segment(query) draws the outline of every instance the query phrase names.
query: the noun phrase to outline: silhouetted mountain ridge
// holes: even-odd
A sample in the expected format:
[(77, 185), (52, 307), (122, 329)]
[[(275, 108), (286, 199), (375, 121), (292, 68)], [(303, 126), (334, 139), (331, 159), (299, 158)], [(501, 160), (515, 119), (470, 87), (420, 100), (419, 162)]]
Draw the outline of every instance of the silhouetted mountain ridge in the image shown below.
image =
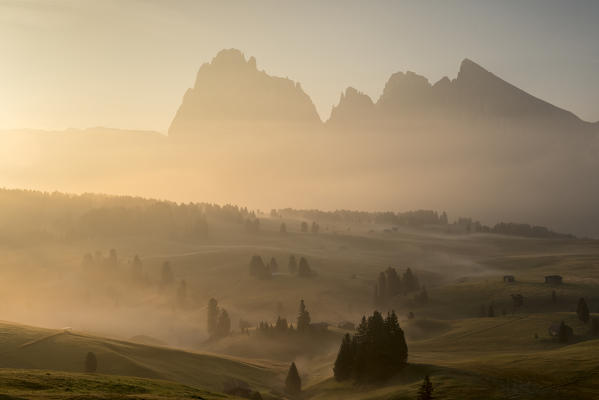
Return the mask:
[(318, 124), (322, 123), (310, 98), (302, 89), (300, 84), (286, 78), (274, 77), (257, 69), (255, 57), (246, 58), (238, 49), (221, 50), (212, 61), (201, 66), (197, 74), (194, 88), (188, 89), (169, 129), (169, 135), (195, 133), (211, 125), (244, 122), (257, 123)]
[(352, 88), (344, 93), (338, 105), (333, 108), (328, 124), (335, 125), (359, 127), (366, 123), (374, 123), (394, 120), (399, 121), (409, 118), (439, 116), (445, 118), (493, 118), (520, 120), (541, 119), (548, 122), (570, 125), (592, 126), (592, 124), (582, 121), (574, 114), (535, 97), (500, 78), (469, 59), (463, 59), (457, 77), (451, 81), (447, 76), (432, 85), (427, 78), (410, 71), (394, 73), (388, 80), (380, 97), (376, 102), (361, 99), (362, 107), (357, 107), (354, 101), (347, 98), (357, 96), (358, 91)]
[[(388, 129), (405, 121), (491, 120), (534, 122), (542, 130), (548, 126), (566, 131), (581, 129), (598, 132), (599, 124), (584, 122), (571, 112), (561, 109), (526, 92), (498, 77), (470, 59), (463, 59), (455, 80), (444, 77), (432, 85), (426, 77), (411, 71), (394, 73), (389, 77), (377, 102), (351, 86), (343, 92), (337, 105), (333, 107), (326, 125), (343, 129)], [(275, 77), (257, 69), (255, 57), (247, 59), (241, 51), (233, 49), (219, 51), (210, 63), (203, 64), (198, 71), (193, 88), (188, 89), (169, 129), (169, 135), (176, 136), (196, 135), (202, 131), (218, 127), (261, 126), (275, 124), (290, 129), (297, 127), (312, 129), (322, 123), (313, 103), (298, 83), (286, 78)]]

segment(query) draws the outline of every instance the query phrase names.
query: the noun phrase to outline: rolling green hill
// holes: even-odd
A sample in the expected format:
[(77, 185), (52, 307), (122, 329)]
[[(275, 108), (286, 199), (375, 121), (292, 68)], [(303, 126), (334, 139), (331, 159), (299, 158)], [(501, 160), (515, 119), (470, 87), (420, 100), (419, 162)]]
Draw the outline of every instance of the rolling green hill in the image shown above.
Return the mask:
[(255, 390), (267, 390), (280, 387), (283, 368), (281, 364), (246, 360), (230, 357), (188, 352), (165, 347), (155, 347), (118, 340), (99, 337), (67, 330), (52, 330), (5, 323), (0, 323), (0, 368), (36, 370), (52, 370), (76, 373), (84, 372), (84, 360), (87, 352), (94, 352), (98, 360), (97, 374), (127, 376), (166, 380), (217, 392), (222, 391), (224, 382), (232, 377), (246, 382)]

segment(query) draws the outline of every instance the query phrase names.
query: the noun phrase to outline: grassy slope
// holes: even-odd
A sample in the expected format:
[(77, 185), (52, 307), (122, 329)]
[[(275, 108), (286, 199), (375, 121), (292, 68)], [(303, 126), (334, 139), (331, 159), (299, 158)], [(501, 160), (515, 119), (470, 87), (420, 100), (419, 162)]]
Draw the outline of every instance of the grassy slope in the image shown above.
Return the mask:
[[(414, 322), (402, 321), (409, 338), (411, 365), (402, 376), (384, 386), (360, 388), (327, 380), (334, 354), (325, 357), (310, 365), (310, 375), (305, 380), (309, 386), (306, 396), (323, 399), (413, 398), (424, 373), (431, 373), (440, 398), (454, 399), (485, 398), (550, 398), (564, 394), (573, 398), (592, 398), (598, 394), (596, 368), (599, 362), (593, 351), (599, 344), (595, 340), (560, 347), (546, 337), (548, 324), (564, 319), (582, 333), (571, 312), (578, 297), (587, 295), (592, 311), (597, 310), (596, 290), (599, 285), (599, 248), (596, 242), (510, 238), (496, 235), (450, 235), (404, 231), (386, 234), (360, 231), (355, 226), (350, 233), (310, 235), (293, 232), (285, 236), (275, 233), (279, 222), (265, 220), (262, 226), (271, 230), (257, 235), (228, 234), (198, 243), (155, 242), (133, 238), (119, 242), (119, 253), (127, 255), (140, 253), (150, 273), (157, 277), (162, 260), (171, 260), (178, 278), (185, 278), (190, 286), (203, 296), (199, 304), (214, 295), (234, 315), (249, 315), (252, 320), (274, 318), (275, 301), (282, 300), (289, 317), (293, 318), (299, 297), (305, 298), (314, 320), (338, 321), (342, 319), (356, 319), (358, 315), (371, 309), (372, 285), (378, 272), (390, 265), (412, 266), (429, 288), (430, 305), (418, 306), (408, 299), (398, 299), (397, 306), (401, 317), (409, 310), (416, 311), (417, 318)], [(13, 350), (7, 352), (0, 342), (0, 364), (26, 368), (58, 368), (70, 371), (81, 371), (84, 354), (91, 348), (99, 355), (100, 372), (172, 379), (220, 391), (223, 375), (240, 377), (261, 389), (280, 378), (281, 364), (270, 363), (265, 367), (233, 362), (229, 365), (221, 359), (82, 335), (61, 334), (23, 348), (14, 348), (55, 331), (37, 332), (34, 328), (26, 340), (1, 336), (2, 340), (13, 341)], [(267, 281), (259, 281), (247, 276), (247, 261), (255, 252), (268, 258), (276, 256), (283, 271), (289, 254), (306, 255), (319, 276), (306, 280), (283, 275)], [(523, 293), (526, 300), (521, 314), (495, 318), (474, 318), (481, 305), (495, 304), (497, 315), (503, 307), (509, 309), (511, 293)], [(542, 284), (543, 275), (552, 273), (563, 274), (566, 283), (558, 288), (559, 304), (549, 303), (552, 288)], [(68, 263), (77, 264), (83, 252), (95, 248), (110, 248), (111, 242), (70, 245)], [(516, 274), (517, 284), (504, 285), (500, 278), (505, 273)], [(36, 357), (46, 349), (50, 365), (39, 364)], [(65, 346), (78, 348), (72, 355)]]
[[(529, 399), (595, 399), (599, 394), (599, 340), (590, 338), (587, 334), (590, 326), (580, 323), (572, 313), (548, 313), (490, 318), (465, 319), (438, 323), (439, 332), (430, 339), (409, 341), (410, 365), (397, 377), (384, 385), (360, 386), (345, 382), (339, 383), (330, 378), (317, 383), (307, 389), (307, 395), (313, 399), (407, 399), (414, 398), (423, 376), (430, 373), (438, 399), (504, 399), (508, 398)], [(571, 344), (561, 345), (548, 335), (547, 328), (555, 320), (564, 320), (574, 328), (576, 337)], [(435, 326), (434, 321), (415, 321), (403, 324), (408, 332), (420, 326)]]
[(230, 377), (241, 379), (247, 382), (255, 389), (264, 390), (279, 384), (282, 366), (276, 364), (187, 352), (164, 347), (156, 347), (76, 333), (30, 327), (5, 323), (0, 323), (0, 366), (12, 368), (57, 370), (72, 372), (83, 372), (84, 358), (88, 351), (94, 352), (99, 360), (97, 373), (170, 380), (215, 391), (220, 391), (225, 380)]
[(67, 399), (89, 400), (96, 399), (153, 399), (157, 400), (168, 399), (194, 399), (217, 400), (229, 398), (223, 395), (206, 391), (176, 383), (151, 379), (95, 374), (74, 373), (37, 370), (0, 369), (0, 399), (7, 400), (42, 399), (54, 399), (58, 400)]

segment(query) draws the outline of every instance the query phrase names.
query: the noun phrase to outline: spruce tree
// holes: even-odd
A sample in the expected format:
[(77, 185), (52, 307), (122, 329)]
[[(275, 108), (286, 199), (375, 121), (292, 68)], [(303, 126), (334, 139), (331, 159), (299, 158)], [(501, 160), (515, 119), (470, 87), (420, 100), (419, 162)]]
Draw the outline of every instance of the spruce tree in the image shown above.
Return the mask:
[(289, 273), (293, 275), (294, 274), (297, 272), (297, 263), (296, 259), (294, 255), (290, 255), (288, 265)]
[(590, 316), (589, 314), (589, 310), (586, 302), (584, 298), (580, 298), (578, 302), (577, 309), (577, 313), (579, 320), (586, 324), (589, 320)]
[(301, 380), (298, 371), (294, 362), (292, 362), (287, 375), (285, 382), (286, 392), (292, 395), (300, 394), (301, 390)]
[(352, 340), (349, 334), (346, 334), (343, 339), (340, 347), (339, 352), (334, 365), (334, 376), (337, 381), (341, 381), (346, 380), (350, 378), (352, 374), (353, 365), (354, 361), (354, 355), (353, 351)]
[(420, 388), (419, 388), (417, 400), (430, 400), (434, 399), (433, 394), (432, 396), (433, 389), (432, 382), (431, 384), (430, 379), (428, 375), (426, 375)]
[(171, 284), (174, 280), (174, 275), (169, 261), (165, 261), (162, 266), (161, 277), (161, 284), (164, 286)]
[(311, 320), (309, 312), (306, 309), (306, 307), (303, 298), (300, 302), (299, 312), (297, 320), (297, 328), (298, 332), (304, 332), (308, 330), (310, 325)]
[(229, 335), (231, 330), (231, 324), (230, 319), (226, 310), (223, 309), (219, 315), (216, 329), (216, 333), (219, 338), (225, 337)]
[(559, 328), (558, 339), (560, 343), (567, 343), (573, 335), (573, 331), (571, 327), (567, 325), (562, 321)]
[(96, 355), (92, 352), (88, 352), (86, 356), (85, 363), (85, 372), (92, 373), (96, 372), (97, 368), (97, 360)]
[(213, 298), (211, 298), (208, 303), (207, 316), (207, 331), (210, 337), (214, 336), (216, 333), (217, 324), (218, 320), (219, 312), (217, 300)]
[(598, 317), (594, 317), (592, 320), (591, 327), (591, 334), (594, 336), (599, 336), (599, 319)]
[(298, 275), (298, 276), (303, 277), (309, 277), (313, 274), (312, 273), (311, 269), (307, 260), (305, 257), (301, 257), (299, 262)]
[(379, 274), (377, 288), (378, 288), (378, 292), (379, 306), (382, 306), (386, 304), (388, 300), (387, 291), (387, 284), (386, 277), (384, 271)]

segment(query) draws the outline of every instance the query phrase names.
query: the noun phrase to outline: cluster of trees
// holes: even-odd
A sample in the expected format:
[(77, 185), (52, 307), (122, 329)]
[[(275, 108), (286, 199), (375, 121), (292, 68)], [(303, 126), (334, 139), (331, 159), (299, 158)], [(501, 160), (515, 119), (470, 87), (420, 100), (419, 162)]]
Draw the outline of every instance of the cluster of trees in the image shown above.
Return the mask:
[(501, 222), (496, 224), (492, 227), (482, 224), (478, 221), (474, 221), (470, 218), (460, 217), (455, 223), (455, 225), (463, 227), (465, 231), (470, 232), (499, 234), (513, 236), (540, 238), (562, 238), (573, 239), (576, 237), (570, 234), (557, 233), (543, 226), (539, 226), (522, 223), (509, 223)]
[(268, 265), (263, 261), (262, 257), (258, 255), (254, 255), (251, 259), (249, 265), (249, 272), (251, 276), (261, 279), (268, 279), (272, 277), (272, 273), (278, 271), (278, 264), (275, 258), (273, 257)]
[(303, 221), (300, 225), (300, 231), (304, 233), (306, 233), (309, 231), (314, 234), (318, 233), (320, 230), (320, 225), (317, 223), (313, 221), (310, 228), (307, 222)]
[[(265, 263), (262, 257), (258, 255), (251, 256), (251, 259), (249, 265), (249, 272), (251, 276), (261, 279), (268, 279), (272, 277), (272, 274), (279, 271), (279, 266), (276, 258), (272, 257), (269, 263)], [(295, 255), (290, 255), (288, 263), (288, 270), (291, 275), (296, 275), (300, 277), (310, 277), (314, 275), (306, 257), (301, 257), (298, 264)]]
[[(325, 221), (332, 223), (363, 224), (377, 224), (418, 227), (428, 225), (449, 225), (447, 213), (430, 210), (419, 210), (403, 212), (367, 212), (340, 210), (329, 212), (317, 210), (296, 210), (287, 208), (275, 211), (277, 215), (292, 218), (300, 218)], [(460, 217), (452, 223), (468, 232), (493, 233), (507, 235), (543, 238), (576, 238), (572, 235), (554, 232), (545, 227), (519, 223), (509, 223), (501, 222), (491, 227), (482, 224), (468, 217)]]
[(114, 196), (94, 194), (75, 195), (52, 192), (0, 189), (0, 218), (3, 222), (3, 235), (14, 238), (27, 238), (29, 242), (34, 238), (102, 237), (133, 234), (174, 237), (203, 237), (209, 234), (209, 225), (211, 221), (243, 224), (247, 218), (255, 219), (255, 213), (246, 208), (227, 204), (222, 206), (208, 203), (179, 203), (126, 196)]
[(339, 381), (354, 379), (358, 381), (373, 381), (387, 379), (404, 368), (407, 363), (408, 350), (403, 331), (399, 325), (395, 312), (388, 313), (385, 319), (380, 312), (376, 311), (369, 318), (363, 317), (355, 335), (351, 336), (347, 333), (343, 338), (334, 367), (334, 376)]
[(245, 222), (245, 228), (247, 232), (252, 233), (256, 233), (260, 231), (260, 220), (257, 218), (247, 218)]
[(495, 225), (490, 231), (492, 233), (517, 236), (541, 238), (565, 238), (572, 239), (576, 237), (572, 235), (554, 232), (545, 227), (519, 223), (506, 223), (502, 222)]
[(274, 325), (263, 321), (260, 322), (257, 328), (257, 332), (267, 335), (272, 336), (282, 335), (296, 332), (299, 333), (306, 333), (314, 331), (311, 321), (311, 316), (305, 305), (303, 298), (300, 302), (298, 314), (295, 329), (292, 323), (288, 323), (287, 319), (280, 316), (277, 319), (276, 323)]
[(231, 331), (231, 323), (230, 318), (227, 312), (224, 308), (219, 308), (217, 300), (212, 298), (208, 301), (207, 314), (207, 332), (210, 339), (219, 339), (229, 335)]
[(388, 269), (380, 273), (374, 289), (374, 300), (375, 306), (379, 306), (381, 307), (387, 305), (390, 299), (399, 294), (407, 294), (416, 291), (421, 290), (420, 294), (416, 296), (416, 300), (423, 302), (428, 302), (428, 294), (424, 287), (421, 289), (418, 279), (408, 266), (402, 277), (398, 274), (395, 268), (389, 267)]
[(422, 225), (444, 225), (448, 223), (448, 218), (445, 212), (440, 213), (430, 210), (419, 210), (403, 212), (368, 212), (344, 210), (329, 211), (311, 210), (297, 210), (288, 208), (270, 211), (272, 216), (273, 212), (280, 217), (299, 218), (316, 221), (326, 221), (332, 223), (361, 224), (376, 224), (399, 225), (417, 226)]
[(104, 256), (100, 250), (96, 250), (93, 254), (89, 252), (84, 255), (82, 262), (82, 266), (86, 268), (98, 268), (115, 268), (119, 265), (119, 260), (117, 252), (115, 249), (110, 249), (107, 257)]

